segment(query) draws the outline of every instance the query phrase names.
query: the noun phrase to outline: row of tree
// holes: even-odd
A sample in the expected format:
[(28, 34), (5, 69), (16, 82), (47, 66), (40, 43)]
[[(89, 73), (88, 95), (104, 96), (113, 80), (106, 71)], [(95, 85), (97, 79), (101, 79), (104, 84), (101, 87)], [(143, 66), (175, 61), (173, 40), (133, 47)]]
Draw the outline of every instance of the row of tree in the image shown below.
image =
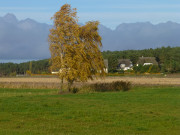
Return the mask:
[[(136, 64), (139, 58), (140, 57), (144, 56), (145, 57), (155, 57), (155, 58), (158, 63), (158, 68), (161, 70), (158, 72), (166, 72), (173, 73), (180, 72), (180, 47), (163, 47), (154, 49), (134, 50), (118, 51), (106, 51), (102, 52), (103, 56), (104, 59), (108, 59), (109, 63), (109, 71), (112, 72), (116, 69), (117, 69), (118, 59), (129, 59), (132, 61), (133, 65), (137, 65)], [(141, 70), (142, 69), (136, 68), (134, 69), (138, 70), (137, 69)]]
[[(132, 62), (134, 66), (138, 60), (138, 58), (142, 56), (147, 57), (155, 57), (159, 65), (157, 66), (152, 67), (151, 72), (166, 72), (175, 73), (180, 72), (180, 47), (164, 47), (155, 49), (135, 50), (117, 51), (106, 51), (102, 52), (104, 59), (108, 59), (109, 63), (109, 71), (111, 72), (115, 71), (116, 68), (117, 70), (118, 59), (130, 59)], [(0, 76), (12, 76), (18, 74), (26, 74), (27, 70), (34, 74), (48, 74), (51, 72), (50, 67), (51, 65), (48, 59), (44, 59), (46, 60), (42, 60), (29, 62), (17, 64), (11, 63), (0, 63)], [(136, 72), (144, 72), (150, 68), (151, 67), (145, 66), (146, 67), (141, 66), (137, 67), (135, 65), (134, 70)]]
[(0, 63), (0, 76), (14, 76), (18, 74), (19, 75), (25, 75), (26, 73), (41, 74), (49, 74), (50, 72), (50, 63), (48, 59), (44, 59), (46, 60), (32, 61), (18, 64), (12, 63)]

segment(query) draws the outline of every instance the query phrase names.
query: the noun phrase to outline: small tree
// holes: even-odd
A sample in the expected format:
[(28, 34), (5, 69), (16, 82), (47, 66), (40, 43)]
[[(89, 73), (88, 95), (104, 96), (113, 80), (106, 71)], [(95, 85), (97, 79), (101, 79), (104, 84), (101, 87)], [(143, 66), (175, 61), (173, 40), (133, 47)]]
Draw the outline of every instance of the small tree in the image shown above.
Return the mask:
[(53, 18), (54, 20), (54, 26), (50, 31), (49, 39), (50, 43), (50, 47), (49, 48), (51, 53), (52, 69), (55, 70), (59, 70), (59, 76), (61, 80), (61, 88), (62, 90), (63, 83), (63, 79), (67, 80), (68, 84), (68, 88), (70, 92), (70, 90), (73, 83), (73, 82), (78, 80), (83, 81), (83, 82), (88, 80), (89, 79), (93, 79), (93, 76), (101, 75), (102, 76), (105, 74), (104, 69), (104, 64), (102, 56), (100, 51), (100, 47), (102, 46), (101, 42), (101, 38), (98, 33), (98, 22), (88, 22), (86, 25), (82, 26), (78, 25), (78, 20), (76, 14), (76, 9), (71, 9), (71, 6), (68, 4), (64, 4), (58, 12), (56, 12)]

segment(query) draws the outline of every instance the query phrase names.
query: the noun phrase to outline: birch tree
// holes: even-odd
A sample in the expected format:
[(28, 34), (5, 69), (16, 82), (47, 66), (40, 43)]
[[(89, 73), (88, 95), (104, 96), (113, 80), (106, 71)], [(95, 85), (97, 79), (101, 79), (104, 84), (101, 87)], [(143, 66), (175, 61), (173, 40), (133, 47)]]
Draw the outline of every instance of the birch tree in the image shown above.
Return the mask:
[(89, 22), (85, 24), (87, 25), (81, 26), (78, 23), (78, 21), (76, 9), (71, 9), (71, 6), (68, 4), (66, 4), (62, 6), (60, 10), (56, 12), (52, 18), (54, 21), (54, 27), (50, 30), (49, 39), (50, 46), (49, 47), (51, 54), (52, 70), (58, 70), (59, 72), (59, 77), (61, 80), (61, 86), (63, 86), (63, 80), (66, 80), (68, 83), (68, 90), (70, 91), (74, 81), (80, 81), (84, 82), (88, 80), (89, 79), (93, 79), (93, 77), (102, 76), (105, 74), (104, 69), (104, 64), (100, 49), (102, 45), (101, 40), (101, 38), (98, 33), (98, 28), (99, 22), (95, 21), (96, 22)]

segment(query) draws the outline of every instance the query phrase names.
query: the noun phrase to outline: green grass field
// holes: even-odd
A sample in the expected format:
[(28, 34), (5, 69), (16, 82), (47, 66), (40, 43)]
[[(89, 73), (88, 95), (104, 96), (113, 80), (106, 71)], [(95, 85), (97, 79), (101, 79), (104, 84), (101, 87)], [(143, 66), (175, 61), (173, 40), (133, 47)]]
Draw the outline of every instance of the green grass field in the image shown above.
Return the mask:
[(26, 134), (30, 135), (39, 134), (46, 135), (44, 134), (53, 135), (180, 135), (180, 87), (148, 88), (143, 88), (134, 88), (130, 91), (126, 92), (110, 92), (102, 93), (80, 94), (74, 94), (58, 95), (56, 90), (11, 89), (0, 89), (0, 135), (17, 135)]

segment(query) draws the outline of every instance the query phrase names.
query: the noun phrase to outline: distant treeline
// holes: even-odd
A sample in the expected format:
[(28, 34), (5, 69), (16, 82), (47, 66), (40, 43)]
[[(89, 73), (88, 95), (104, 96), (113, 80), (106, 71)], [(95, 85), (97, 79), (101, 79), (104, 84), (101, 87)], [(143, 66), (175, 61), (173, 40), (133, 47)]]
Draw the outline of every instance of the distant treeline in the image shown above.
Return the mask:
[[(116, 70), (118, 65), (118, 59), (130, 59), (132, 62), (134, 66), (134, 71), (145, 71), (149, 69), (149, 67), (145, 66), (141, 66), (137, 67), (135, 66), (140, 56), (141, 57), (155, 57), (155, 58), (158, 63), (158, 67), (153, 67), (152, 71), (157, 72), (164, 72), (175, 73), (180, 72), (180, 47), (162, 47), (160, 48), (154, 49), (136, 50), (116, 51), (106, 51), (102, 52), (103, 57), (104, 59), (108, 59), (108, 67), (110, 72), (112, 72)], [(11, 63), (0, 63), (0, 76), (14, 76), (18, 74), (22, 74), (24, 75), (28, 73), (37, 74), (48, 74), (51, 72), (50, 69), (50, 65), (51, 65), (48, 59), (43, 60), (35, 61), (34, 61), (17, 64)]]
[(44, 59), (46, 60), (32, 61), (18, 64), (10, 63), (0, 63), (0, 76), (14, 76), (18, 74), (19, 75), (24, 75), (28, 73), (29, 75), (29, 73), (36, 74), (46, 74), (50, 73), (49, 66), (50, 68), (50, 64), (48, 59)]
[[(140, 56), (141, 57), (155, 57), (155, 58), (158, 63), (159, 72), (164, 72), (175, 73), (180, 72), (180, 47), (160, 47), (162, 48), (153, 49), (135, 50), (117, 51), (106, 51), (102, 52), (103, 56), (104, 59), (108, 59), (109, 70), (110, 72), (114, 71), (117, 67), (118, 61), (118, 59), (130, 59), (132, 62), (134, 66), (135, 66)], [(138, 68), (133, 68), (136, 69)]]

